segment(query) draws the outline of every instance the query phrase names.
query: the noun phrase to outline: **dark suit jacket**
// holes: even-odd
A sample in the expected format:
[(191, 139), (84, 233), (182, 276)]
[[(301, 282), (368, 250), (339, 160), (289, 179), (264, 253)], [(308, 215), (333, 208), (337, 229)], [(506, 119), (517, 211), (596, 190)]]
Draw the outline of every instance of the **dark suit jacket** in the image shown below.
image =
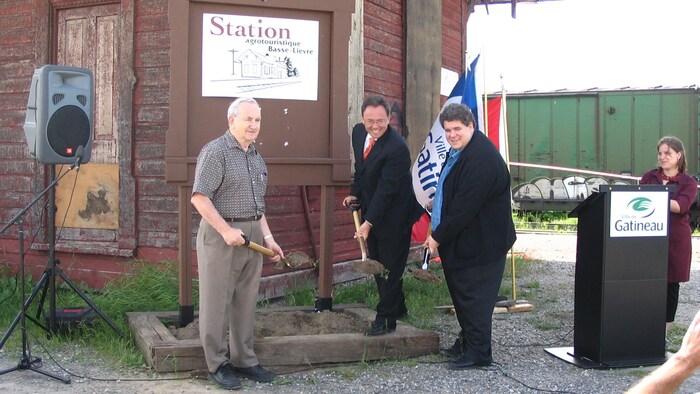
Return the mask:
[(511, 212), (510, 176), (505, 162), (491, 141), (482, 133), (475, 130), (474, 135), (462, 152), (457, 162), (445, 180), (443, 187), (443, 204), (441, 214), (441, 222), (432, 235), (435, 240), (441, 244), (438, 248), (444, 268), (455, 268), (477, 266), (494, 260), (506, 254), (515, 241), (516, 237)]
[(409, 233), (412, 225), (417, 219), (420, 207), (415, 198), (412, 185), (410, 154), (406, 142), (400, 134), (390, 126), (386, 132), (378, 139), (366, 160), (362, 158), (367, 132), (363, 124), (359, 123), (353, 127), (352, 136), (352, 144), (355, 161), (355, 170), (350, 195), (360, 198), (360, 206), (365, 220), (372, 224), (372, 232), (379, 239)]

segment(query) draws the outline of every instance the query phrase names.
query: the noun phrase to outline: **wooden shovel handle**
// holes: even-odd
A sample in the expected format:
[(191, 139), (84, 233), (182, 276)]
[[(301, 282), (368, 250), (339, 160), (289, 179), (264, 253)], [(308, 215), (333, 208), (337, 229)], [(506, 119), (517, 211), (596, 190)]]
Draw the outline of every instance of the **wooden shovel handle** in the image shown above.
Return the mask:
[(352, 213), (353, 213), (353, 217), (356, 230), (357, 233), (358, 231), (359, 233), (361, 224), (360, 223), (360, 215), (358, 210), (353, 210)]
[(251, 249), (259, 252), (270, 257), (273, 257), (277, 255), (275, 252), (269, 249), (249, 240), (247, 236), (243, 235), (244, 243), (244, 245)]
[[(360, 245), (362, 255), (362, 259), (363, 261), (367, 260), (367, 248), (366, 241), (362, 236), (358, 236), (357, 238)], [(360, 216), (359, 211), (355, 209), (356, 210), (352, 210), (356, 231), (359, 232), (360, 230)]]

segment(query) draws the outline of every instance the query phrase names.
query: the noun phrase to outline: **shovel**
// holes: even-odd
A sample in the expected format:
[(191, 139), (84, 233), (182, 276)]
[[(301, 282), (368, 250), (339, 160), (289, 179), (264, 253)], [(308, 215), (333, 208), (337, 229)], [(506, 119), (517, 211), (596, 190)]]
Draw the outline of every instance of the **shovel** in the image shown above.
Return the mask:
[[(284, 258), (282, 258), (275, 268), (281, 269), (285, 266), (292, 268), (297, 268), (307, 262), (314, 266), (314, 261), (309, 256), (302, 252), (293, 251)], [(278, 255), (274, 251), (249, 240), (247, 236), (243, 235), (244, 243), (245, 246), (262, 254), (270, 257), (274, 257)]]
[[(427, 247), (425, 247), (423, 253), (423, 262), (421, 268), (421, 269), (426, 270), (427, 270), (429, 266), (430, 254), (430, 249)], [(431, 233), (431, 231), (430, 224), (427, 231), (427, 237), (430, 237)]]
[[(430, 250), (426, 247), (424, 250), (423, 259), (422, 269), (427, 271), (429, 264), (430, 254)], [(432, 212), (429, 208), (429, 204), (432, 202), (429, 202), (423, 207), (429, 218), (432, 216)], [(431, 233), (431, 224), (429, 220), (427, 232), (426, 239), (430, 237)], [(437, 190), (433, 187), (429, 189), (433, 194)]]
[[(428, 269), (429, 268), (430, 252), (429, 248), (425, 247), (423, 251), (423, 260), (422, 265), (420, 270), (415, 270), (411, 271), (411, 275), (415, 278), (421, 281), (433, 283), (442, 283), (442, 279), (433, 272)], [(427, 233), (428, 237), (429, 237), (431, 233), (430, 226)]]
[[(383, 273), (385, 270), (384, 266), (378, 261), (367, 258), (368, 250), (366, 240), (361, 236), (357, 236), (361, 251), (362, 259), (360, 262), (353, 264), (353, 268), (358, 271), (370, 275), (377, 275)], [(360, 228), (360, 217), (359, 212), (356, 208), (349, 207), (353, 214), (356, 231), (359, 232)]]
[[(415, 278), (422, 281), (434, 283), (441, 283), (441, 278), (434, 273), (428, 270), (429, 266), (430, 254), (429, 248), (425, 247), (423, 251), (423, 257), (421, 269), (412, 271), (411, 275)], [(427, 237), (431, 236), (431, 229), (429, 224), (427, 232)], [(426, 213), (427, 211), (429, 216), (430, 214), (426, 208)]]

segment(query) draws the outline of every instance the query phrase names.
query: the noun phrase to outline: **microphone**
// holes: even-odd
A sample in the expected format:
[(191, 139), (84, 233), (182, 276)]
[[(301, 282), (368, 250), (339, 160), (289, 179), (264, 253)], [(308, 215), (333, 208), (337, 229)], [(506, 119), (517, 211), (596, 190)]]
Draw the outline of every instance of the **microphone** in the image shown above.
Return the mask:
[(73, 168), (78, 167), (79, 170), (79, 165), (81, 162), (84, 155), (84, 147), (83, 145), (79, 145), (77, 149), (76, 148), (75, 161), (73, 165)]

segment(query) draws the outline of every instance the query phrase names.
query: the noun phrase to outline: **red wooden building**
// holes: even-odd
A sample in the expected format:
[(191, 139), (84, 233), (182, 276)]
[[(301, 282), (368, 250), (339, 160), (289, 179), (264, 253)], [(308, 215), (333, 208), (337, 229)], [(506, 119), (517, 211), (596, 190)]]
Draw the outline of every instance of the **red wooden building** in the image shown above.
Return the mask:
[[(5, 225), (48, 185), (48, 165), (40, 164), (30, 156), (23, 128), (33, 70), (46, 64), (88, 67), (95, 75), (94, 140), (91, 163), (82, 164), (79, 177), (69, 173), (56, 188), (56, 254), (70, 279), (95, 287), (128, 270), (133, 259), (154, 262), (178, 259), (178, 215), (180, 204), (189, 203), (189, 196), (178, 196), (178, 187), (166, 181), (166, 141), (170, 116), (171, 50), (183, 43), (172, 41), (169, 13), (172, 3), (186, 0), (3, 0), (0, 4), (0, 179), (0, 225)], [(360, 121), (359, 104), (367, 94), (383, 94), (392, 104), (393, 123), (409, 141), (413, 156), (419, 149), (440, 107), (439, 83), (441, 67), (458, 72), (464, 71), (465, 29), (469, 9), (477, 0), (357, 0), (353, 17), (349, 56), (349, 125)], [(320, 191), (318, 186), (271, 186), (267, 194), (268, 219), (283, 250), (300, 250), (313, 257), (318, 255)], [(26, 262), (34, 273), (42, 272), (47, 262), (47, 200), (41, 200), (24, 215)], [(333, 263), (359, 258), (351, 215), (339, 206), (348, 189), (339, 186), (335, 194)], [(15, 224), (0, 236), (1, 263), (16, 268), (19, 260), (18, 228)], [(188, 0), (194, 3), (253, 4), (250, 0)], [(267, 276), (280, 274), (268, 263), (262, 273)], [(269, 296), (279, 295), (279, 291), (266, 288)], [(66, 169), (56, 165), (57, 175)], [(299, 0), (310, 4), (319, 0)], [(220, 128), (226, 127), (222, 116)]]

